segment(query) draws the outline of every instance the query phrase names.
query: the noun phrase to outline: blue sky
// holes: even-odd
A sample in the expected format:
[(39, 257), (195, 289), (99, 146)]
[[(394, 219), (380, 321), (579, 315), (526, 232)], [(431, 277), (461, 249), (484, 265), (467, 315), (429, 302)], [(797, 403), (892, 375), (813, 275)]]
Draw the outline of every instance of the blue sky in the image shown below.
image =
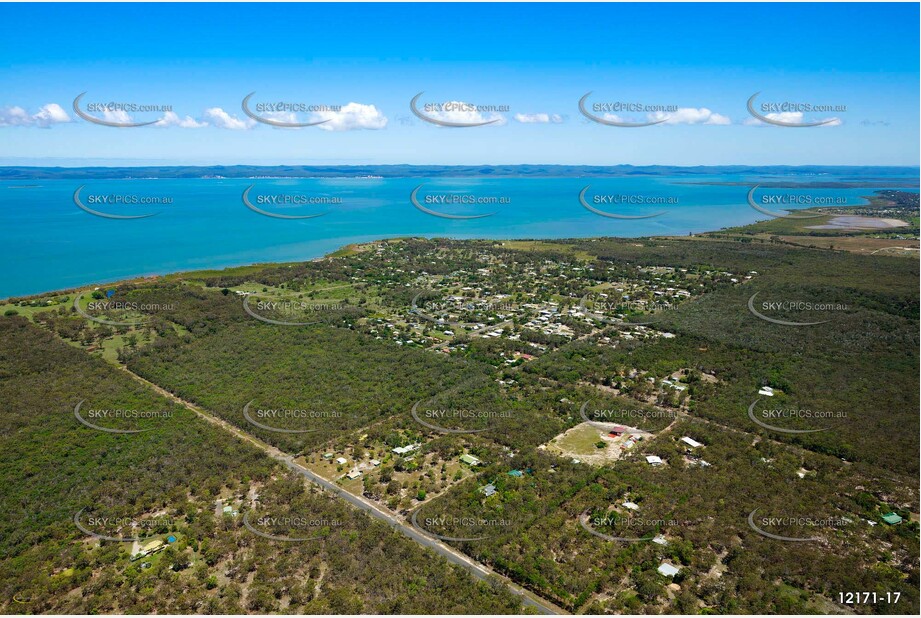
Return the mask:
[[(765, 164), (918, 165), (919, 159), (918, 4), (682, 4), (196, 4), (0, 5), (0, 165), (211, 164), (505, 164), (522, 163), (674, 165)], [(99, 126), (76, 117), (71, 103), (83, 91), (86, 101), (171, 105), (176, 116), (160, 121), (170, 126), (115, 128)], [(296, 114), (297, 121), (325, 118), (327, 126), (281, 130), (249, 120), (241, 109), (241, 98), (255, 90), (255, 100), (350, 106), (329, 115)], [(576, 104), (591, 90), (590, 103), (626, 101), (677, 107), (661, 125), (638, 128), (610, 127), (584, 119)], [(442, 128), (411, 115), (409, 100), (423, 90), (425, 103), (449, 101), (508, 106), (510, 112), (469, 117), (501, 120), (487, 127)], [(829, 120), (829, 127), (789, 128), (758, 123), (746, 110), (746, 99), (760, 90), (759, 102), (806, 102), (846, 107), (846, 111), (782, 117), (794, 121)], [(659, 117), (649, 113), (616, 113), (604, 118), (642, 122)], [(130, 121), (157, 120), (162, 113), (136, 113)]]

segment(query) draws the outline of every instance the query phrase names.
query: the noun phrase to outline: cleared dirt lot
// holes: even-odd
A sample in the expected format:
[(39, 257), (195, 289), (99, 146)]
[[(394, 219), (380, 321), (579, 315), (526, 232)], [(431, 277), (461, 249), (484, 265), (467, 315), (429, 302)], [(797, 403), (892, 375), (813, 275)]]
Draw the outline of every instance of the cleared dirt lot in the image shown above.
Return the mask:
[(822, 248), (832, 248), (862, 254), (868, 254), (910, 257), (919, 257), (919, 240), (852, 237), (822, 237), (800, 236), (778, 236), (779, 240), (793, 244), (804, 246), (812, 246)]
[(906, 222), (896, 219), (860, 216), (856, 215), (841, 215), (832, 217), (828, 222), (822, 225), (810, 226), (806, 229), (829, 229), (851, 231), (887, 229), (908, 226)]
[[(635, 442), (652, 438), (653, 434), (643, 430), (627, 427), (627, 433), (619, 437), (611, 437), (608, 431), (619, 425), (612, 423), (584, 422), (555, 437), (548, 443), (544, 447), (547, 451), (591, 465), (604, 465), (618, 460), (628, 448), (629, 442), (634, 442), (632, 449), (640, 447)], [(602, 441), (607, 445), (603, 448), (598, 448), (597, 444)]]

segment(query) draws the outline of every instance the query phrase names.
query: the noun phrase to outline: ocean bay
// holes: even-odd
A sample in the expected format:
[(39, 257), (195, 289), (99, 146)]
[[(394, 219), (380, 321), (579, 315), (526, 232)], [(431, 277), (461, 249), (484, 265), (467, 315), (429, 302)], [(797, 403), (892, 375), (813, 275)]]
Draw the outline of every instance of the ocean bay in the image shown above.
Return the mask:
[[(0, 297), (4, 298), (147, 275), (266, 262), (313, 260), (350, 243), (402, 236), (507, 239), (668, 236), (681, 236), (751, 223), (769, 218), (748, 204), (749, 189), (764, 182), (757, 192), (782, 198), (766, 207), (775, 212), (811, 207), (796, 198), (832, 200), (836, 207), (864, 204), (862, 197), (897, 185), (884, 177), (867, 175), (867, 180), (879, 186), (816, 188), (799, 186), (818, 180), (812, 175), (696, 175), (692, 176), (554, 177), (322, 178), (47, 179), (0, 181), (0, 238), (10, 254), (0, 278)], [(854, 175), (843, 170), (839, 178), (821, 177), (828, 184), (854, 180)], [(101, 215), (129, 216), (145, 218), (116, 219)], [(775, 187), (785, 182), (797, 188)], [(249, 205), (242, 198), (248, 189)]]

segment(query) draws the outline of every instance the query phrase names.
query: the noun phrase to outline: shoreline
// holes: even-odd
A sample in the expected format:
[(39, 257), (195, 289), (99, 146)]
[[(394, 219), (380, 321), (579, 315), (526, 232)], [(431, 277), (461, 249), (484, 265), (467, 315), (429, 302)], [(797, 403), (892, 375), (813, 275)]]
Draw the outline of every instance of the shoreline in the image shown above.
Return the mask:
[[(731, 228), (720, 228), (711, 230), (693, 231), (679, 235), (605, 236), (563, 237), (525, 237), (521, 238), (511, 237), (492, 238), (488, 237), (464, 237), (440, 235), (412, 235), (376, 237), (368, 240), (348, 242), (320, 255), (314, 255), (293, 260), (271, 261), (247, 261), (220, 266), (144, 273), (121, 277), (105, 278), (67, 287), (22, 294), (16, 294), (0, 298), (0, 303), (9, 304), (46, 296), (56, 296), (76, 293), (91, 286), (130, 284), (195, 273), (228, 271), (234, 269), (296, 264), (333, 258), (340, 253), (366, 244), (412, 238), (443, 239), (458, 241), (490, 241), (494, 242), (515, 241), (560, 241), (580, 239), (605, 238), (629, 240), (674, 239), (684, 240), (706, 234), (719, 233)], [(830, 224), (822, 227), (809, 228), (817, 231), (832, 230), (843, 232), (858, 232), (896, 230), (900, 227), (891, 225), (883, 226), (853, 227), (853, 222), (851, 227)], [(885, 191), (893, 189), (882, 188), (873, 192), (873, 196), (861, 196), (867, 203), (846, 206), (841, 209), (860, 208), (872, 205), (874, 197)], [(859, 215), (827, 215), (832, 219), (846, 217), (850, 219), (866, 219), (871, 220), (876, 218)], [(757, 219), (748, 225), (760, 225), (777, 219)], [(686, 184), (712, 184), (716, 185), (728, 183), (682, 183)], [(152, 180), (145, 178), (122, 179), (123, 180)]]
[[(141, 283), (169, 277), (176, 277), (198, 273), (219, 272), (243, 268), (255, 268), (314, 262), (337, 258), (339, 254), (357, 250), (358, 247), (369, 244), (421, 238), (428, 240), (445, 239), (445, 240), (500, 243), (509, 241), (536, 242), (597, 239), (634, 240), (683, 240), (705, 234), (720, 233), (725, 228), (686, 235), (670, 236), (653, 235), (649, 236), (594, 236), (559, 238), (460, 238), (439, 235), (433, 236), (391, 236), (358, 242), (347, 243), (325, 254), (298, 260), (289, 260), (277, 262), (247, 262), (226, 266), (141, 274), (127, 277), (93, 281), (77, 286), (0, 298), (0, 303), (13, 303), (48, 296), (58, 296), (66, 294), (74, 294), (91, 286), (118, 285)], [(844, 232), (851, 231), (880, 231), (897, 227), (879, 228), (850, 228), (833, 225), (827, 228)], [(876, 219), (873, 217), (864, 217), (860, 215), (837, 215), (861, 219)]]

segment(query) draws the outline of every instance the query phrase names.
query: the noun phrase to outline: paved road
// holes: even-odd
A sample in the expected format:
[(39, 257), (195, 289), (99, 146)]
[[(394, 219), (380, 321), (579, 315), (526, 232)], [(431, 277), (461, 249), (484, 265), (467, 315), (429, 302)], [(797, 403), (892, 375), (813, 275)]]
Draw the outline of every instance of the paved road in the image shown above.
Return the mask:
[(465, 569), (478, 579), (485, 581), (491, 576), (505, 584), (512, 593), (518, 595), (524, 605), (532, 607), (542, 614), (566, 614), (564, 610), (528, 591), (508, 579), (439, 540), (421, 532), (397, 518), (366, 498), (350, 493), (295, 461), (294, 457), (249, 434), (241, 429), (205, 411), (191, 403), (176, 396), (161, 387), (130, 371), (126, 367), (122, 367), (132, 378), (165, 397), (184, 406), (203, 419), (225, 430), (238, 438), (255, 446), (293, 471), (303, 476), (320, 487), (374, 517), (385, 522), (392, 527), (423, 546), (439, 554), (452, 563)]

